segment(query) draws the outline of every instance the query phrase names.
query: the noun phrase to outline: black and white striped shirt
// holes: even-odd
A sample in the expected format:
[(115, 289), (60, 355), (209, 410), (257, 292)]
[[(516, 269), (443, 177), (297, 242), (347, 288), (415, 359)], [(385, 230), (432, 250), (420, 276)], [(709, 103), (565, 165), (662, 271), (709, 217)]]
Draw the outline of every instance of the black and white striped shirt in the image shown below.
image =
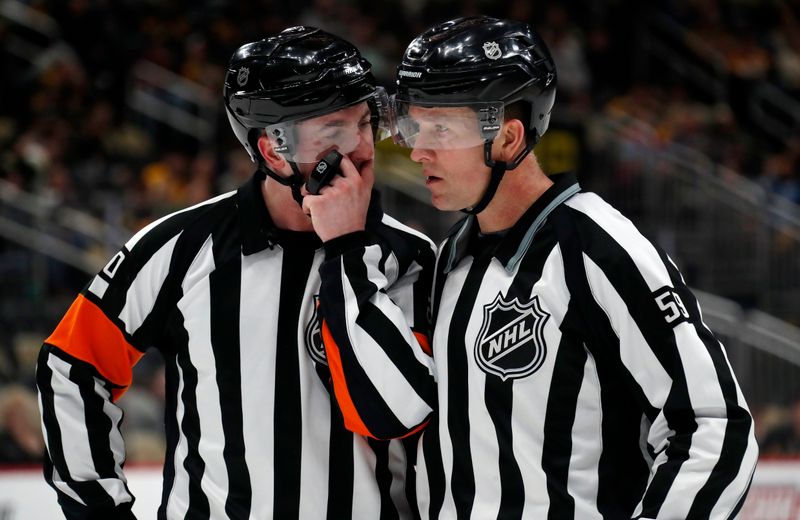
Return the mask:
[(559, 175), (552, 186), (502, 238), (480, 237), (473, 217), (469, 217), (442, 243), (434, 283), (434, 320), (433, 349), (438, 385), (438, 410), (423, 435), (417, 469), (417, 494), (422, 518), (527, 519), (732, 518), (745, 498), (757, 458), (752, 419), (721, 344), (703, 323), (700, 309), (673, 262), (641, 235), (630, 222), (596, 195), (581, 192), (573, 175)]
[[(382, 213), (375, 195), (369, 211), (367, 230), (321, 244), (315, 234), (279, 230), (271, 223), (256, 176), (240, 189), (163, 218), (136, 234), (86, 287), (40, 351), (37, 375), (48, 455), (46, 474), (68, 518), (129, 518), (132, 499), (122, 470), (125, 454), (119, 427), (123, 412), (113, 403), (131, 383), (133, 366), (147, 348), (159, 348), (166, 361), (167, 448), (160, 519), (373, 518), (413, 518), (413, 466), (416, 446), (401, 440), (376, 440), (420, 428), (436, 402), (432, 363), (428, 353), (428, 303), (435, 247), (427, 238)], [(351, 358), (356, 357), (363, 377), (383, 381), (367, 395), (376, 413), (355, 412), (343, 417), (331, 396), (336, 364), (357, 380)], [(339, 379), (336, 390), (361, 407), (361, 392)], [(323, 335), (334, 345), (337, 359), (328, 364)], [(352, 434), (344, 423), (360, 428), (366, 436)], [(387, 427), (373, 431), (376, 420)]]

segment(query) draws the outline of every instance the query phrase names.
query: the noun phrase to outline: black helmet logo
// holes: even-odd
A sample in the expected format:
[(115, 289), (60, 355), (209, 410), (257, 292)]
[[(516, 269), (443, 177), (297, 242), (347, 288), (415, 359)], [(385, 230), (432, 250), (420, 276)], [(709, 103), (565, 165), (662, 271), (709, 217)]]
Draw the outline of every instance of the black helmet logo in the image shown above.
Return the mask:
[(501, 56), (501, 51), (499, 45), (495, 42), (487, 42), (483, 44), (483, 49), (486, 57), (493, 60), (498, 60)]
[(237, 82), (239, 86), (243, 86), (247, 83), (249, 76), (249, 72), (250, 72), (248, 67), (241, 67), (238, 72), (237, 78)]

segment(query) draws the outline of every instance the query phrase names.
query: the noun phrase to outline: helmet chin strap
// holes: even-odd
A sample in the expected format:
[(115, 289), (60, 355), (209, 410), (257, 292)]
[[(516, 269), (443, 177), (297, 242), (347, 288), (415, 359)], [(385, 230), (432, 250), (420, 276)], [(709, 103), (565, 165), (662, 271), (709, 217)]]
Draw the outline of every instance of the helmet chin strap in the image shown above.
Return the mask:
[(491, 201), (503, 177), (508, 169), (507, 163), (503, 161), (493, 161), (491, 168), (491, 175), (489, 183), (483, 195), (477, 204), (471, 208), (467, 208), (460, 210), (463, 212), (471, 215), (475, 215), (483, 211)]
[(281, 185), (290, 187), (293, 198), (302, 209), (303, 197), (300, 190), (305, 183), (303, 178), (297, 165), (294, 161), (287, 161), (291, 167), (293, 172), (293, 176), (285, 177), (279, 175), (270, 169), (262, 162), (259, 163), (259, 170), (263, 176), (264, 180), (268, 176), (276, 181)]
[(535, 142), (526, 143), (526, 147), (516, 156), (512, 163), (509, 164), (504, 161), (494, 161), (491, 157), (491, 151), (493, 139), (485, 141), (484, 148), (484, 163), (491, 168), (491, 174), (489, 184), (478, 203), (474, 206), (470, 208), (465, 208), (460, 211), (472, 215), (476, 215), (484, 210), (492, 200), (506, 172), (515, 169), (530, 152), (534, 146)]

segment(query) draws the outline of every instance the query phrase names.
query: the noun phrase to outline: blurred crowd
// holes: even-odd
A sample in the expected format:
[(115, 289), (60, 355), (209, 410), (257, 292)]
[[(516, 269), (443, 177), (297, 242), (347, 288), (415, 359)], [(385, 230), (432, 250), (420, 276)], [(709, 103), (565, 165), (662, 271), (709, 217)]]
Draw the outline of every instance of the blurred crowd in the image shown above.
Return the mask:
[[(131, 91), (138, 87), (130, 72), (143, 60), (180, 75), (204, 91), (209, 103), (218, 105), (226, 61), (239, 44), (272, 34), (292, 24), (314, 24), (348, 38), (365, 51), (380, 82), (391, 88), (395, 64), (413, 35), (432, 23), (460, 14), (482, 12), (532, 21), (549, 44), (559, 69), (558, 102), (576, 116), (595, 111), (645, 122), (655, 129), (653, 146), (676, 142), (700, 149), (717, 162), (762, 182), (773, 192), (800, 203), (798, 128), (777, 140), (759, 131), (749, 108), (755, 83), (764, 81), (790, 96), (800, 94), (800, 2), (789, 0), (765, 2), (722, 0), (598, 1), (534, 2), (516, 0), (509, 3), (395, 0), (381, 2), (317, 0), (307, 7), (301, 3), (208, 1), (204, 2), (80, 0), (11, 0), (49, 17), (55, 27), (42, 43), (43, 52), (24, 60), (15, 49), (20, 36), (12, 21), (0, 17), (1, 69), (5, 79), (0, 86), (0, 142), (3, 146), (0, 176), (25, 188), (48, 194), (62, 202), (107, 217), (109, 206), (122, 206), (126, 227), (134, 229), (158, 215), (237, 185), (252, 169), (230, 134), (222, 111), (216, 110), (213, 137), (197, 140), (131, 109)], [(690, 64), (702, 61), (713, 76), (714, 87), (680, 77), (647, 51), (646, 36), (657, 40)]]
[[(135, 231), (161, 215), (235, 188), (252, 174), (253, 166), (230, 131), (221, 107), (222, 82), (228, 57), (243, 42), (256, 40), (296, 24), (314, 25), (351, 39), (371, 61), (378, 81), (392, 91), (394, 67), (411, 38), (429, 25), (462, 14), (481, 13), (531, 21), (548, 43), (558, 67), (559, 82), (552, 134), (537, 150), (546, 168), (576, 167), (581, 178), (598, 175), (603, 162), (592, 159), (586, 122), (598, 114), (624, 125), (629, 139), (654, 150), (678, 144), (697, 150), (714, 162), (758, 182), (775, 196), (800, 204), (800, 127), (779, 108), (800, 104), (800, 0), (661, 0), (647, 3), (634, 0), (509, 1), (503, 2), (432, 0), (316, 0), (311, 3), (274, 1), (11, 0), (0, 3), (0, 179), (21, 190), (35, 192), (51, 200), (54, 206), (77, 208), (120, 228)], [(41, 340), (88, 278), (85, 273), (61, 266), (48, 266), (48, 286), (34, 290), (21, 281), (30, 275), (30, 265), (14, 246), (0, 238), (1, 311), (46, 293), (59, 311), (37, 321), (33, 334), (19, 334), (19, 323), (0, 317), (0, 325), (7, 333), (0, 338), (0, 463), (26, 463), (40, 460), (43, 445), (36, 412), (32, 362)], [(126, 410), (125, 431), (131, 460), (157, 460), (163, 456), (163, 367), (156, 354), (148, 354), (136, 368), (135, 384), (120, 401)], [(187, 113), (207, 118), (212, 131), (202, 135), (183, 132), (135, 107), (134, 96), (145, 93), (166, 102), (187, 103), (147, 83), (146, 77), (132, 74), (143, 63), (152, 64), (193, 84)], [(800, 401), (782, 406), (758, 402), (759, 435), (764, 453), (800, 453)], [(778, 106), (755, 112), (763, 91), (777, 92)], [(674, 63), (698, 74), (681, 76)], [(219, 107), (208, 113), (202, 106)]]

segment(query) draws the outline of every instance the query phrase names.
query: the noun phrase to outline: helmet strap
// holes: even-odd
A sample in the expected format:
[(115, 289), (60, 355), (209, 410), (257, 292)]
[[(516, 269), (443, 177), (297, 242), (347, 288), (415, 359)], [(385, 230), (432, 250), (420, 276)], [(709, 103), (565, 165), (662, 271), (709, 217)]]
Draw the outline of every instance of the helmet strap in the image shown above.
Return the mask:
[(493, 198), (506, 171), (515, 169), (531, 151), (536, 143), (532, 141), (527, 142), (525, 148), (514, 158), (513, 162), (509, 164), (504, 161), (496, 161), (491, 158), (491, 150), (493, 143), (493, 139), (484, 142), (484, 163), (491, 168), (491, 175), (489, 183), (483, 195), (477, 204), (471, 208), (465, 208), (460, 211), (472, 215), (478, 214), (486, 208)]
[(489, 184), (478, 203), (471, 208), (465, 208), (460, 211), (472, 215), (476, 215), (485, 209), (491, 201), (494, 196), (505, 173), (509, 169), (506, 161), (493, 161), (491, 158), (491, 151), (493, 139), (485, 141), (484, 147), (484, 159), (486, 164), (491, 167), (491, 175)]
[(490, 180), (487, 188), (479, 202), (474, 207), (462, 209), (462, 212), (472, 215), (476, 215), (485, 209), (491, 201), (504, 175), (508, 168), (504, 161), (495, 161), (492, 167)]
[(303, 196), (302, 195), (300, 189), (305, 183), (298, 167), (294, 161), (287, 161), (291, 167), (294, 174), (289, 177), (284, 177), (279, 175), (270, 169), (261, 161), (259, 165), (259, 170), (265, 179), (267, 176), (273, 179), (281, 185), (290, 187), (292, 195), (295, 201), (302, 207)]
[(297, 165), (295, 161), (287, 161), (290, 165), (294, 174), (289, 178), (290, 182), (290, 186), (293, 198), (302, 209), (303, 203), (303, 197), (301, 193), (300, 189), (305, 183), (305, 182)]

